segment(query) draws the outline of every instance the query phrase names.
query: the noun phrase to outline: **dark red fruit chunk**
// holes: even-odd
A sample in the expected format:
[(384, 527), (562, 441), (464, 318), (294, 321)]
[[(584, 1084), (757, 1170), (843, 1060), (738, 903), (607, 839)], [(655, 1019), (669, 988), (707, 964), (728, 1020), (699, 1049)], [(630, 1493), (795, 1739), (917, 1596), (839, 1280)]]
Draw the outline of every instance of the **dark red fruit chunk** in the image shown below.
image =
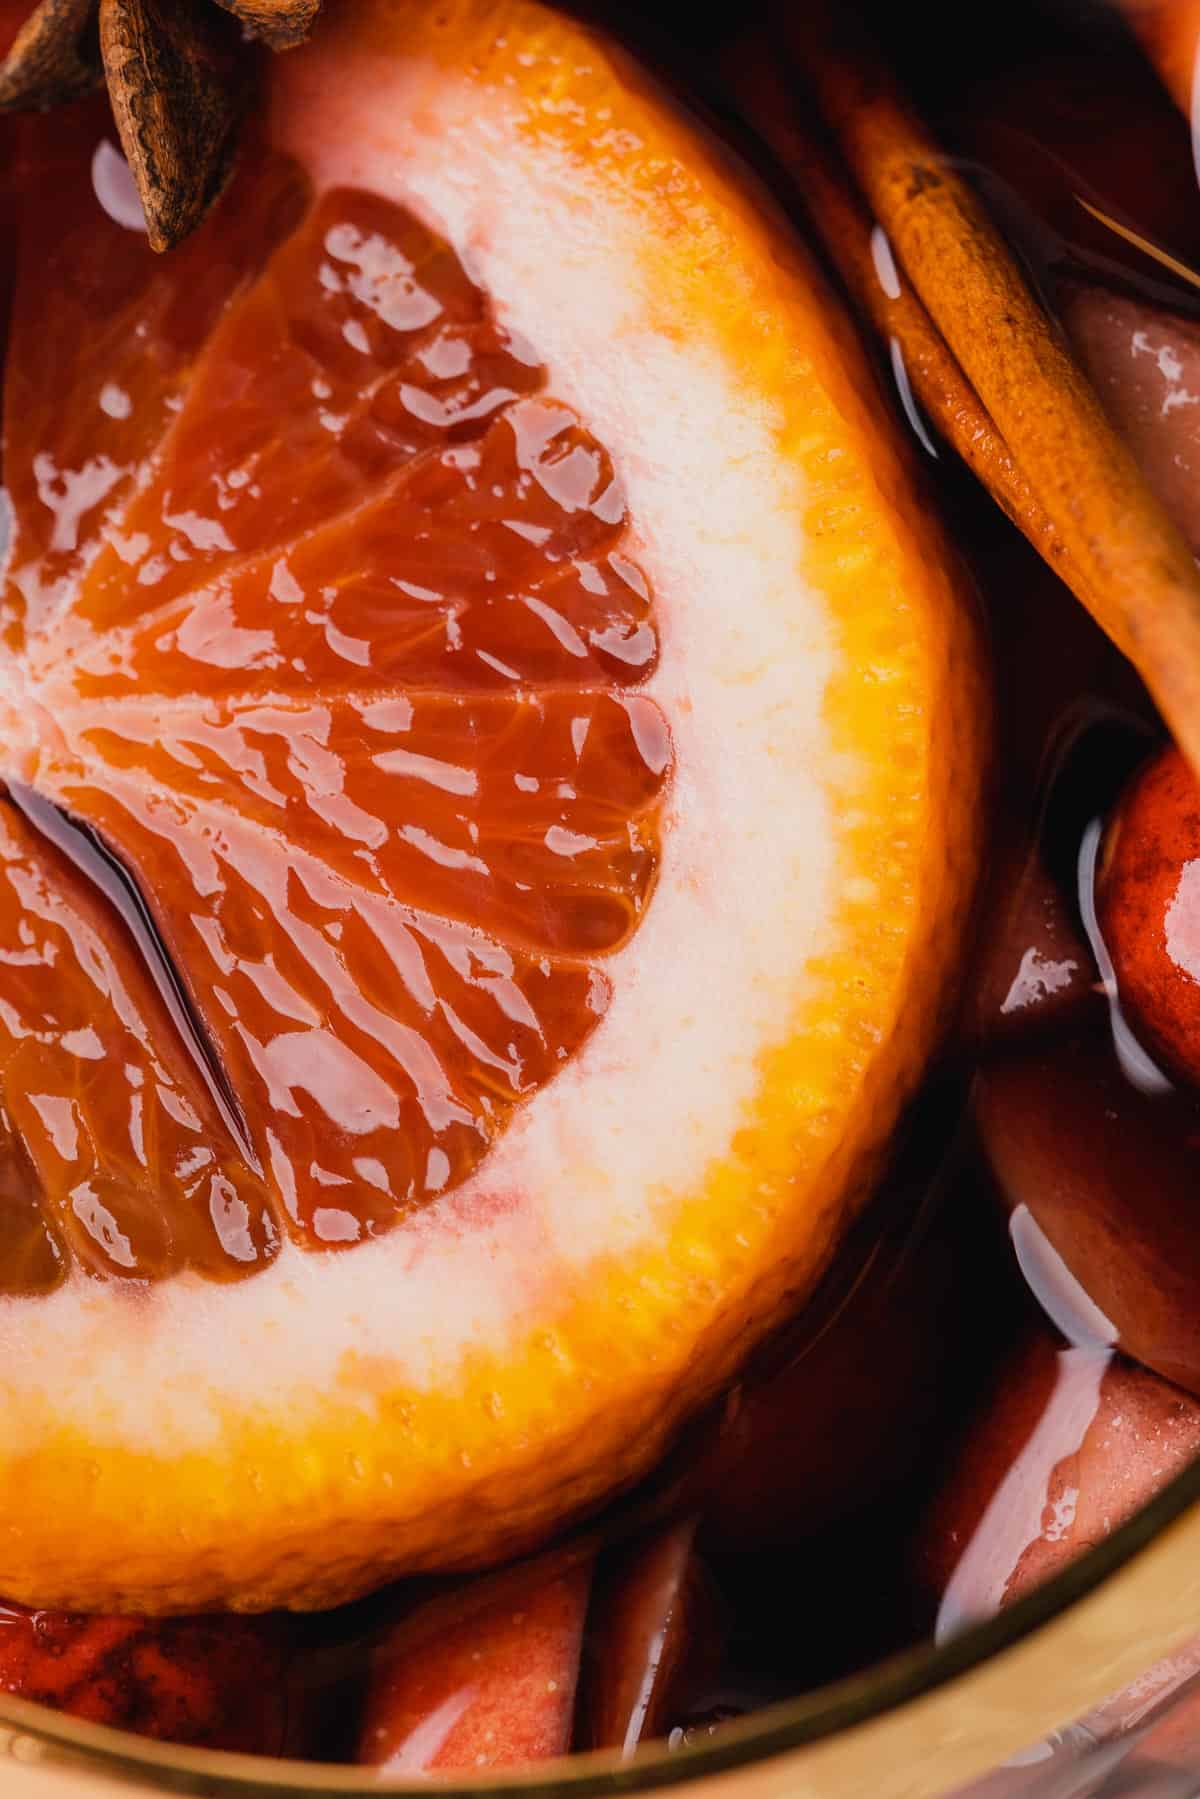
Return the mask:
[(973, 1418), (919, 1532), (915, 1559), (919, 1580), (939, 1606), (938, 1634), (947, 1634), (1018, 1599), (1106, 1537), (1150, 1499), (1200, 1451), (1200, 1407), (1195, 1399), (1098, 1345), (1067, 1347), (1044, 1325), (1036, 1325), (1000, 1366), (992, 1393)]
[(1138, 1091), (1118, 1064), (1106, 1017), (1054, 1042), (996, 1055), (980, 1070), (975, 1089), (975, 1110), (984, 1146), (1008, 1207), (1025, 1209), (1090, 1299), (1108, 1319), (1123, 1350), (1158, 1373), (1200, 1395), (1200, 1232), (1197, 1228), (1196, 1192), (1200, 1163), (1200, 1116), (1190, 1093)]
[(473, 1582), (405, 1613), (379, 1646), (364, 1711), (356, 1760), (399, 1776), (460, 1771), (473, 1773), (565, 1755), (570, 1748), (580, 1653), (592, 1573), (590, 1561), (564, 1570), (535, 1563), (504, 1578), (499, 1597), (492, 1582)]
[(1200, 787), (1180, 752), (1172, 747), (1159, 754), (1132, 782), (1109, 825), (1097, 892), (1098, 919), (1113, 963), (1121, 1002), (1142, 1032), (1184, 1077), (1200, 1085)]
[(89, 1617), (52, 1611), (31, 1611), (5, 1602), (0, 1605), (0, 1690), (81, 1718), (168, 1742), (238, 1752), (274, 1755), (282, 1753), (286, 1718), (286, 1630), (278, 1618), (209, 1617), (151, 1620), (139, 1617)]
[(633, 1753), (639, 1745), (665, 1733), (676, 1715), (682, 1714), (720, 1667), (723, 1646), (720, 1615), (712, 1583), (695, 1549), (696, 1520), (686, 1518), (652, 1532), (602, 1562), (588, 1642), (585, 1714), (588, 1746)]

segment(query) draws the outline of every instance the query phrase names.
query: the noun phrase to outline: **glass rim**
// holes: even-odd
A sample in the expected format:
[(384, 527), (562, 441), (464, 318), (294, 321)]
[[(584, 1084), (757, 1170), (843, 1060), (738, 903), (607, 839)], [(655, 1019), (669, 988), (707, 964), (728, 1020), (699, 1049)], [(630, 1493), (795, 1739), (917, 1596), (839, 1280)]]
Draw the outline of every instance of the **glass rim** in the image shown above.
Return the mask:
[[(471, 1778), (396, 1777), (355, 1765), (269, 1758), (166, 1745), (105, 1726), (77, 1720), (16, 1697), (0, 1696), (0, 1732), (33, 1747), (32, 1758), (43, 1765), (99, 1775), (161, 1791), (218, 1793), (248, 1799), (284, 1799), (285, 1795), (386, 1793), (427, 1799), (431, 1789), (452, 1799), (493, 1791), (519, 1799), (589, 1799), (593, 1796), (656, 1791), (750, 1770), (893, 1713), (992, 1662), (1057, 1620), (1124, 1570), (1133, 1571), (1140, 1554), (1170, 1534), (1170, 1526), (1189, 1516), (1200, 1534), (1200, 1456), (1132, 1517), (1038, 1588), (995, 1615), (938, 1644), (928, 1639), (849, 1676), (724, 1724), (710, 1740), (676, 1749), (659, 1740), (626, 1759), (611, 1751), (578, 1753), (538, 1767)], [(1147, 1666), (1182, 1643), (1154, 1636), (1153, 1621), (1140, 1632)], [(1101, 1687), (1092, 1694), (1095, 1704), (1108, 1695)], [(1012, 1742), (1008, 1754), (1029, 1745)], [(1200, 1634), (1200, 1614), (1191, 1627)]]

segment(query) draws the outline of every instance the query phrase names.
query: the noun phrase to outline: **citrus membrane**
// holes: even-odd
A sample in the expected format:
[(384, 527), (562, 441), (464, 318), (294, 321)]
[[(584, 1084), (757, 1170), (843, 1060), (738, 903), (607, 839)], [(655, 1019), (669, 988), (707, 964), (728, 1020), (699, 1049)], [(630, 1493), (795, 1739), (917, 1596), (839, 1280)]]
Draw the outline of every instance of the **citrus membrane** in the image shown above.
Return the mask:
[[(263, 1267), (286, 1239), (323, 1248), (363, 1241), (464, 1180), (512, 1115), (574, 1052), (605, 1011), (610, 987), (597, 961), (629, 937), (651, 892), (671, 739), (658, 705), (639, 692), (657, 652), (648, 584), (626, 552), (626, 510), (608, 454), (545, 389), (545, 371), (502, 330), (449, 247), (391, 201), (347, 189), (312, 199), (298, 168), (281, 160), (250, 167), (208, 231), (234, 251), (215, 281), (204, 250), (161, 267), (96, 203), (89, 155), (48, 173), (76, 211), (68, 231), (31, 166), (26, 199), (55, 229), (22, 269), (11, 339), (8, 439), (15, 524), (5, 599), (12, 656), (5, 749), (15, 772), (0, 827), (0, 902), (12, 955), (0, 1041), (10, 1134), (29, 1161), (40, 1205), (16, 1197), (0, 1290), (70, 1269), (150, 1280), (185, 1268), (225, 1278)], [(81, 326), (65, 372), (44, 319), (47, 280)], [(256, 272), (249, 247), (284, 221), (289, 232)]]

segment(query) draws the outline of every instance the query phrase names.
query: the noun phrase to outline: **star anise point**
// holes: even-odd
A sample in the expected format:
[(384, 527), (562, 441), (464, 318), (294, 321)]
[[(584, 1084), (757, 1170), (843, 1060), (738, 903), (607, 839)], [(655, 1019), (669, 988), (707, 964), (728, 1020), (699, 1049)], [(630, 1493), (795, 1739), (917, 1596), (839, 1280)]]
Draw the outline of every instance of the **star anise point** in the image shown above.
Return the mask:
[(37, 0), (0, 63), (0, 111), (43, 109), (79, 97), (106, 82), (116, 126), (141, 199), (151, 245), (160, 251), (174, 246), (199, 223), (228, 180), (248, 96), (251, 61), (246, 39), (255, 39), (274, 50), (290, 49), (309, 35), (323, 0), (181, 0)]

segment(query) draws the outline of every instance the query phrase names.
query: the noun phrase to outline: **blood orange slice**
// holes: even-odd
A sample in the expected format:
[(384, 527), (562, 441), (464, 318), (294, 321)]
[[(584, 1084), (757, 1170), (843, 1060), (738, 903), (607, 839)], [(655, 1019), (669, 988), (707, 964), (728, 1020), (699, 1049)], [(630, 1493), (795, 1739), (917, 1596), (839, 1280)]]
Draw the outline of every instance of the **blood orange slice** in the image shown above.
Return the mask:
[(345, 0), (313, 45), (272, 68), (268, 122), (212, 222), (165, 262), (147, 254), (95, 117), (27, 137), (21, 171), (22, 238), (7, 359), (5, 476), (13, 517), (3, 596), (0, 842), (0, 1591), (89, 1609), (328, 1604), (406, 1569), (470, 1566), (526, 1546), (649, 1467), (678, 1425), (821, 1271), (932, 1040), (970, 876), (978, 791), (977, 665), (949, 559), (889, 437), (867, 371), (823, 289), (741, 182), (614, 49), (536, 5), (465, 0), (437, 9)]

